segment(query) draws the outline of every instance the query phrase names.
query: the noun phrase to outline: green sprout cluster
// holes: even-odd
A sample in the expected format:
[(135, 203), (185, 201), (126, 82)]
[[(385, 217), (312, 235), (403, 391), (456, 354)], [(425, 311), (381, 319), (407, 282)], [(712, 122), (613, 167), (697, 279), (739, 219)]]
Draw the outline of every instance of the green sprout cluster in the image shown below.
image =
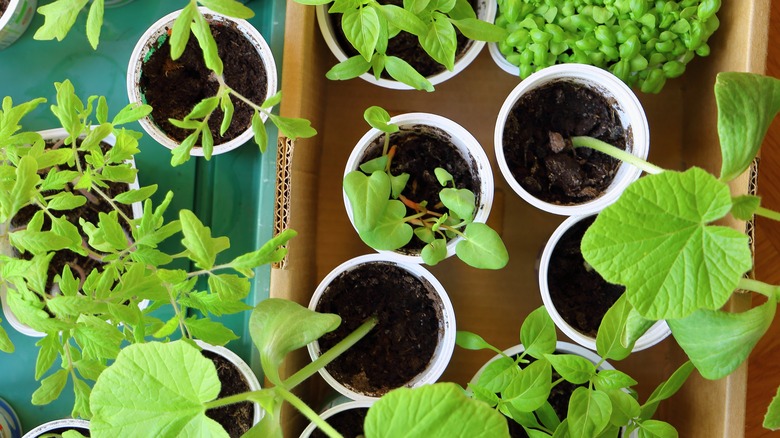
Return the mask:
[(686, 64), (696, 55), (707, 56), (710, 51), (707, 40), (720, 25), (716, 15), (722, 0), (564, 0), (499, 0), (496, 24), (508, 30), (508, 36), (498, 43), (499, 50), (509, 63), (518, 66), (520, 76), (524, 78), (545, 67), (560, 63), (584, 63), (607, 69), (629, 85), (638, 87), (645, 93), (659, 93), (667, 80), (684, 74)]

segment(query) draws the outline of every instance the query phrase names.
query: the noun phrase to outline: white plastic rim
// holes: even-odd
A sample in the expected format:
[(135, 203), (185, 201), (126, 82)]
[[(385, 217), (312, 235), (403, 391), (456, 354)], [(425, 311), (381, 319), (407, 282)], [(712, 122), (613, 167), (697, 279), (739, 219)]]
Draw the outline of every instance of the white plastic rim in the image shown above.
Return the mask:
[[(262, 389), (257, 377), (247, 363), (231, 350), (225, 347), (213, 345), (196, 339), (195, 342), (201, 349), (215, 353), (223, 357), (233, 364), (239, 371), (250, 388), (250, 391), (258, 391)], [(258, 403), (253, 403), (253, 409), (254, 413), (252, 425), (256, 425), (262, 419), (264, 412)]]
[[(354, 400), (338, 404), (325, 410), (320, 416), (323, 420), (327, 421), (331, 417), (337, 414), (351, 409), (370, 408), (376, 400), (366, 400), (354, 401)], [(309, 438), (317, 427), (315, 423), (309, 423), (300, 436), (300, 438)]]
[(59, 429), (66, 428), (89, 430), (89, 421), (81, 419), (76, 419), (69, 418), (65, 419), (61, 419), (48, 422), (38, 426), (25, 434), (22, 438), (36, 438), (48, 432)]
[[(460, 56), (456, 57), (452, 71), (446, 70), (440, 73), (427, 77), (430, 83), (435, 86), (453, 77), (462, 71), (475, 60), (485, 45), (485, 41), (470, 40), (470, 45)], [(317, 22), (324, 39), (330, 50), (340, 63), (349, 58), (336, 39), (335, 32), (328, 14), (329, 5), (318, 5), (316, 9)], [(381, 78), (377, 79), (372, 73), (368, 72), (360, 75), (360, 78), (368, 82), (385, 88), (399, 90), (412, 90), (413, 87), (398, 81)], [(488, 22), (494, 22), (497, 4), (494, 0), (479, 0), (476, 12), (478, 19)]]
[[(154, 43), (169, 31), (181, 10), (166, 15), (150, 26), (138, 41), (132, 52), (128, 66), (126, 84), (128, 96), (130, 103), (145, 103), (139, 85), (143, 60), (147, 58), (153, 50)], [(246, 36), (256, 49), (262, 60), (267, 79), (267, 90), (264, 100), (274, 95), (277, 90), (277, 80), (276, 65), (270, 48), (261, 34), (246, 20), (230, 18), (218, 14), (205, 7), (199, 7), (200, 12), (208, 16), (210, 22), (233, 23)], [(138, 120), (141, 126), (155, 141), (169, 149), (175, 149), (180, 143), (169, 136), (154, 123), (150, 116)], [(251, 126), (247, 126), (246, 130), (236, 138), (225, 143), (214, 145), (212, 154), (216, 155), (228, 152), (244, 144), (253, 137)], [(203, 149), (199, 147), (193, 147), (190, 152), (190, 156), (204, 156)], [(268, 116), (261, 113), (261, 118), (264, 124)]]
[[(556, 245), (563, 235), (575, 224), (592, 215), (574, 216), (568, 218), (559, 225), (547, 242), (542, 253), (538, 275), (539, 286), (544, 305), (556, 325), (565, 335), (578, 344), (591, 350), (596, 350), (596, 339), (580, 332), (565, 321), (558, 312), (550, 295), (547, 272), (550, 264), (550, 260)], [(657, 344), (666, 338), (672, 333), (665, 320), (657, 321), (643, 336), (638, 339), (633, 348), (633, 352), (641, 351)]]
[[(32, 337), (45, 337), (45, 333), (38, 331), (19, 321), (12, 311), (7, 303), (7, 292), (5, 286), (0, 286), (0, 300), (5, 318), (14, 329), (23, 334)], [(55, 128), (57, 129), (44, 130), (38, 132), (45, 140), (62, 139), (69, 135), (64, 128)], [(143, 207), (141, 202), (132, 203), (132, 214), (134, 219), (140, 218), (143, 213)], [(4, 254), (9, 255), (13, 254), (10, 244), (5, 238), (0, 241), (0, 254)], [(113, 133), (102, 140), (114, 147), (116, 139)], [(139, 189), (140, 185), (136, 174), (136, 180), (129, 184), (129, 189), (134, 190)], [(143, 311), (148, 305), (148, 300), (144, 300), (138, 304)], [(4, 234), (4, 225), (0, 223), (0, 234)], [(130, 163), (133, 168), (135, 168), (135, 161), (131, 158)], [(98, 126), (92, 126), (93, 129)]]
[(114, 8), (123, 6), (133, 2), (135, 0), (104, 0), (104, 7), (107, 8)]
[[(447, 366), (454, 350), (456, 331), (455, 313), (450, 300), (443, 286), (432, 274), (420, 265), (405, 263), (385, 257), (380, 254), (371, 254), (357, 257), (349, 260), (336, 267), (320, 282), (311, 299), (308, 308), (315, 311), (318, 303), (330, 283), (341, 273), (350, 271), (363, 264), (376, 263), (384, 263), (396, 266), (407, 271), (416, 277), (431, 285), (430, 296), (439, 309), (442, 319), (439, 323), (439, 340), (433, 355), (427, 367), (403, 386), (412, 388), (436, 382)], [(353, 400), (375, 400), (380, 397), (357, 392), (335, 379), (325, 368), (320, 368), (319, 373), (330, 386), (341, 394)], [(316, 340), (306, 346), (312, 361), (317, 359), (320, 355), (320, 347)]]
[(618, 199), (623, 190), (641, 175), (641, 169), (626, 163), (621, 164), (612, 182), (600, 197), (581, 204), (571, 205), (561, 205), (545, 202), (528, 193), (513, 176), (506, 161), (503, 144), (503, 131), (507, 118), (515, 103), (526, 93), (552, 82), (565, 81), (584, 85), (603, 94), (610, 101), (614, 101), (623, 127), (628, 134), (627, 152), (646, 160), (649, 150), (649, 127), (644, 110), (637, 97), (627, 85), (608, 71), (593, 66), (581, 64), (561, 64), (545, 68), (532, 74), (512, 90), (504, 102), (498, 115), (494, 134), (494, 143), (496, 158), (500, 171), (511, 188), (524, 200), (537, 208), (550, 213), (568, 216), (591, 214), (601, 210)]
[(34, 16), (37, 5), (37, 0), (10, 0), (6, 11), (0, 15), (0, 51), (14, 43), (26, 30), (29, 26)]
[[(432, 127), (435, 132), (439, 133), (443, 132), (458, 150), (467, 163), (473, 164), (479, 184), (479, 203), (475, 212), (474, 222), (486, 222), (492, 207), (494, 192), (494, 184), (493, 175), (489, 160), (484, 150), (478, 141), (464, 128), (455, 122), (442, 116), (426, 113), (406, 113), (391, 118), (391, 123), (397, 124), (402, 131), (416, 130), (420, 127)], [(344, 175), (358, 169), (365, 153), (369, 146), (385, 133), (375, 128), (371, 128), (357, 143), (347, 161), (345, 168)], [(420, 254), (408, 254), (397, 251), (377, 250), (381, 253), (404, 262), (420, 264), (424, 263)], [(351, 224), (357, 230), (353, 221), (352, 208), (345, 191), (342, 189), (345, 208)], [(447, 257), (454, 255), (456, 246), (463, 238), (458, 236), (449, 241), (447, 245)]]

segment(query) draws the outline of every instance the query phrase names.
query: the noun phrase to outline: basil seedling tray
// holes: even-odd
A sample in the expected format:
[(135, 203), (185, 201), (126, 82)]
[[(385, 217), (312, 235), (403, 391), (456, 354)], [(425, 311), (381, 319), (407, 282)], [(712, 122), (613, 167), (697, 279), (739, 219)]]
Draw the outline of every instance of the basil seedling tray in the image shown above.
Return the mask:
[[(0, 51), (0, 95), (11, 97), (16, 105), (37, 97), (44, 97), (49, 101), (25, 118), (25, 130), (42, 130), (55, 127), (56, 120), (48, 107), (56, 98), (54, 83), (70, 79), (83, 100), (92, 95), (106, 95), (111, 116), (128, 103), (126, 88), (127, 64), (134, 46), (145, 30), (162, 16), (187, 4), (183, 1), (136, 0), (124, 6), (105, 10), (105, 18), (97, 51), (92, 50), (85, 35), (86, 9), (81, 12), (73, 28), (63, 41), (36, 41), (32, 37), (44, 20), (38, 13), (25, 34), (7, 49)], [(137, 164), (141, 186), (158, 184), (158, 191), (152, 198), (157, 204), (168, 191), (173, 191), (174, 199), (168, 214), (177, 214), (181, 208), (191, 209), (211, 229), (214, 236), (229, 236), (232, 247), (222, 255), (226, 261), (242, 253), (251, 251), (272, 236), (274, 214), (276, 141), (277, 129), (268, 122), (269, 142), (267, 152), (261, 155), (255, 143), (250, 142), (235, 150), (207, 161), (195, 156), (184, 165), (174, 168), (170, 166), (171, 152), (146, 135), (140, 140)], [(34, 345), (37, 339), (19, 334), (4, 320), (3, 325), (17, 349), (13, 355), (0, 353), (0, 397), (12, 404), (26, 432), (42, 422), (69, 416), (74, 401), (70, 382), (58, 400), (46, 406), (32, 406), (31, 395), (39, 386), (34, 377), (38, 348)], [(280, 70), (284, 30), (285, 0), (263, 0), (247, 2), (256, 15), (248, 21), (258, 29), (270, 46)], [(240, 338), (227, 345), (250, 363), (259, 375), (256, 357), (247, 329), (249, 312), (221, 318)], [(270, 267), (259, 270), (247, 301), (251, 306), (269, 296)], [(172, 315), (158, 314), (161, 319)], [(132, 127), (141, 133), (140, 126)], [(177, 246), (179, 242), (165, 242)]]

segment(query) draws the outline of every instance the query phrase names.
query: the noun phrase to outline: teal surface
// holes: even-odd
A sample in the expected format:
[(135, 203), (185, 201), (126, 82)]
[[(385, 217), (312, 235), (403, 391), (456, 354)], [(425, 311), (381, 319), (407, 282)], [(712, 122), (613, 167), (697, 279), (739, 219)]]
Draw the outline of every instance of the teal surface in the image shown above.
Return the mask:
[[(153, 199), (158, 202), (168, 190), (175, 192), (174, 201), (168, 212), (174, 213), (183, 208), (192, 209), (204, 223), (212, 228), (212, 234), (228, 236), (232, 246), (224, 255), (225, 259), (255, 249), (273, 235), (275, 187), (276, 129), (268, 122), (269, 139), (268, 152), (262, 156), (252, 142), (226, 154), (215, 156), (209, 161), (194, 157), (185, 165), (175, 168), (170, 167), (170, 151), (145, 135), (141, 141), (137, 164), (141, 185), (159, 184), (159, 189)], [(125, 83), (128, 60), (139, 37), (153, 23), (166, 14), (187, 4), (185, 0), (135, 0), (127, 6), (105, 10), (105, 21), (98, 50), (92, 51), (85, 36), (86, 11), (82, 11), (73, 29), (64, 41), (36, 41), (31, 38), (44, 19), (38, 13), (26, 33), (14, 44), (0, 53), (0, 96), (11, 96), (16, 104), (37, 97), (46, 97), (50, 103), (55, 100), (54, 83), (70, 78), (83, 101), (90, 95), (106, 95), (112, 115), (128, 102)], [(46, 406), (33, 406), (29, 401), (38, 384), (33, 377), (38, 348), (33, 344), (38, 340), (18, 334), (4, 320), (3, 325), (17, 348), (12, 355), (0, 353), (0, 396), (11, 404), (19, 416), (26, 432), (42, 422), (69, 416), (73, 398), (70, 384), (58, 401)], [(253, 0), (246, 4), (255, 11), (255, 17), (249, 20), (262, 34), (272, 49), (280, 73), (284, 28), (285, 0)], [(247, 331), (248, 312), (221, 319), (241, 338), (227, 345), (249, 362), (260, 376), (256, 355)], [(52, 128), (56, 120), (45, 104), (26, 118), (25, 130), (40, 130)], [(254, 304), (269, 296), (270, 267), (258, 271), (248, 303)], [(39, 0), (39, 6), (50, 1)]]

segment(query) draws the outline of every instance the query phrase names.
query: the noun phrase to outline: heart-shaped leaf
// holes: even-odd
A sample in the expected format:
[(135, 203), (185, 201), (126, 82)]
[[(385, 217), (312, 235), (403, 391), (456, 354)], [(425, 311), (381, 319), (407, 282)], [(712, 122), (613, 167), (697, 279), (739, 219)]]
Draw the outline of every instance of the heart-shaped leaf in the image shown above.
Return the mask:
[(456, 246), (456, 253), (460, 259), (471, 266), (482, 269), (501, 269), (508, 263), (509, 255), (499, 235), (491, 228), (485, 224), (481, 223), (471, 223), (466, 228), (464, 232), (466, 239), (459, 242)]

